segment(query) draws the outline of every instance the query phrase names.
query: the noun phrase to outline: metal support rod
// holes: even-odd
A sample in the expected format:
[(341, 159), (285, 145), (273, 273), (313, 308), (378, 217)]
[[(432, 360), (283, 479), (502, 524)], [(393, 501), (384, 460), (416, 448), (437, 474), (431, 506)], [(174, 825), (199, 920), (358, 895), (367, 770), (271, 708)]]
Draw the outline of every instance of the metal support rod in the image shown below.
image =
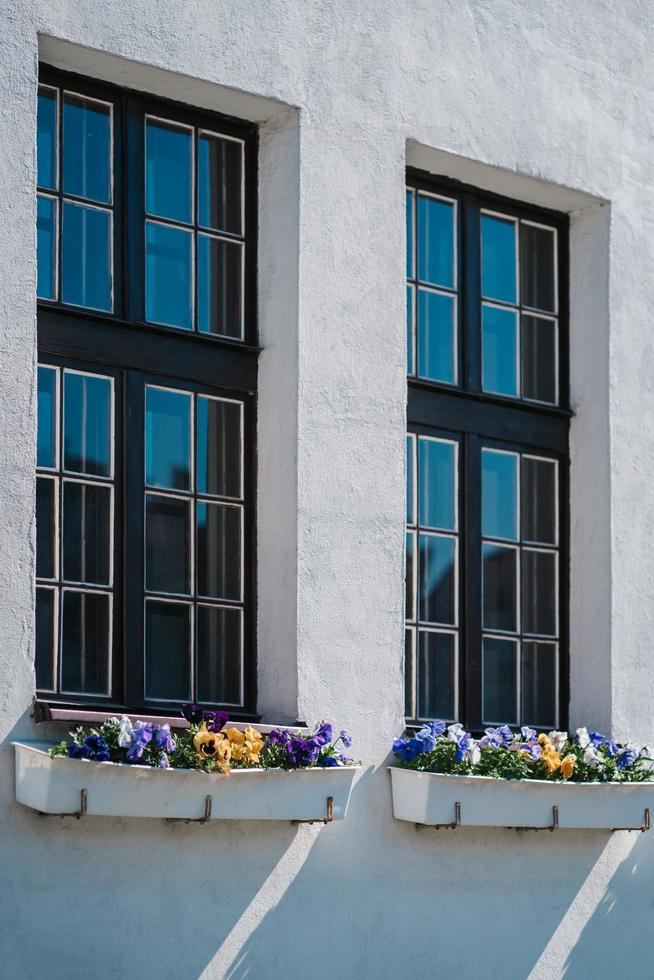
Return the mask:
[(212, 811), (212, 796), (208, 794), (205, 798), (204, 811), (203, 816), (199, 818), (197, 822), (204, 824), (210, 819)]
[(87, 814), (87, 789), (83, 788), (80, 793), (80, 810), (76, 815), (78, 820), (79, 819)]
[(457, 801), (454, 806), (455, 814), (454, 819), (451, 823), (437, 824), (424, 824), (416, 823), (416, 830), (420, 830), (423, 826), (432, 829), (458, 829), (461, 825), (461, 803)]
[(651, 814), (650, 809), (648, 806), (644, 811), (643, 821), (641, 825), (636, 827), (617, 827), (611, 828), (611, 832), (622, 831), (635, 831), (646, 832), (651, 829)]
[(308, 824), (321, 823), (325, 825), (332, 822), (334, 818), (333, 815), (333, 797), (329, 796), (326, 800), (326, 813), (324, 817), (320, 818), (301, 819), (290, 821), (294, 824)]

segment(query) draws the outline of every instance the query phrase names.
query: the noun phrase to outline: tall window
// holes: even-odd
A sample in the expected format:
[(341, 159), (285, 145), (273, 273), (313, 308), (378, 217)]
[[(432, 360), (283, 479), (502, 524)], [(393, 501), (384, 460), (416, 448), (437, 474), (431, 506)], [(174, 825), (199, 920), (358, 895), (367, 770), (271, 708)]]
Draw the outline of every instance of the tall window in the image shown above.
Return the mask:
[(407, 341), (408, 395), (406, 577), (406, 713), (409, 723), (434, 718), (460, 720), (474, 730), (493, 724), (565, 725), (567, 702), (567, 483), (569, 426), (567, 360), (567, 217), (410, 172), (407, 190)]
[(228, 707), (234, 716), (252, 717), (256, 707), (254, 621), (253, 447), (256, 382), (256, 133), (254, 127), (42, 68), (39, 89), (37, 223), (38, 267), (37, 630), (36, 675), (38, 697), (50, 702), (167, 714), (189, 699)]

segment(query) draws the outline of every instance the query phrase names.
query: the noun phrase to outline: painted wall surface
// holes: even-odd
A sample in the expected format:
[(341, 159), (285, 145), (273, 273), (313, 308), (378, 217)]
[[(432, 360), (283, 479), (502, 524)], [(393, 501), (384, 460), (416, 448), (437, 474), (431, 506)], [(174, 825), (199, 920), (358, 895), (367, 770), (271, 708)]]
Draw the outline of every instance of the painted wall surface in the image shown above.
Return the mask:
[[(414, 830), (391, 819), (387, 747), (402, 725), (404, 438), (405, 413), (404, 170), (407, 159), (504, 193), (571, 211), (572, 500), (571, 721), (610, 728), (616, 737), (654, 738), (652, 628), (654, 605), (654, 341), (654, 181), (654, 27), (651, 5), (641, 0), (438, 0), (0, 0), (0, 742), (0, 975), (4, 978), (240, 978), (331, 977), (642, 978), (653, 977), (654, 835)], [(46, 61), (261, 122), (261, 341), (259, 517), (260, 583), (260, 709), (266, 721), (329, 718), (351, 729), (366, 767), (355, 787), (348, 820), (326, 827), (175, 825), (123, 820), (41, 818), (14, 803), (11, 739), (37, 737), (32, 721), (35, 413), (35, 111), (38, 51)]]

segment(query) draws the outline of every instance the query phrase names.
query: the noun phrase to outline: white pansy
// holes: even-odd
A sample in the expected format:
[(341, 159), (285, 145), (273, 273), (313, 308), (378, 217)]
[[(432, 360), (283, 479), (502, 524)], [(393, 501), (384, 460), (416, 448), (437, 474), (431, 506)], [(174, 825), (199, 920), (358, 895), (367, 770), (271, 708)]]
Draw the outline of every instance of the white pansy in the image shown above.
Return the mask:
[(576, 736), (579, 746), (584, 749), (590, 744), (590, 737), (588, 733), (587, 728), (583, 727), (576, 730)]
[(516, 752), (521, 750), (523, 742), (520, 736), (515, 736), (511, 742), (507, 746), (508, 751)]
[(602, 756), (594, 746), (590, 743), (585, 747), (584, 754), (584, 762), (591, 768), (598, 768), (604, 761)]
[(549, 736), (550, 740), (556, 752), (560, 752), (568, 738), (568, 733), (563, 731), (550, 731)]
[(474, 765), (478, 763), (481, 757), (481, 751), (477, 742), (473, 741), (469, 749), (465, 751), (464, 761), (468, 762)]
[(464, 730), (462, 724), (457, 723), (449, 726), (447, 730), (448, 735), (447, 736), (448, 740), (456, 742), (460, 738)]
[(133, 740), (134, 730), (131, 721), (127, 716), (123, 716), (120, 720), (119, 726), (118, 743), (119, 747), (124, 748), (131, 746)]

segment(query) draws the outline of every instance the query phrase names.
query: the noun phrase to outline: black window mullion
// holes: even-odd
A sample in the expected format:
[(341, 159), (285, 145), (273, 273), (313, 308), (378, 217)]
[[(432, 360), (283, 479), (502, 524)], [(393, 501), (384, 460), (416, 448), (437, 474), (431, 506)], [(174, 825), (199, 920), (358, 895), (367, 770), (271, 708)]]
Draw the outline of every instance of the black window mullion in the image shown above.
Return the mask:
[(125, 248), (124, 266), (125, 270), (126, 298), (125, 307), (128, 321), (144, 323), (145, 317), (145, 164), (144, 111), (138, 99), (130, 95), (124, 98), (124, 151), (125, 169), (130, 178), (124, 182), (123, 191), (125, 218), (124, 226)]
[(141, 375), (134, 371), (126, 371), (125, 376), (124, 418), (125, 422), (124, 457), (124, 515), (123, 534), (125, 566), (124, 611), (124, 680), (125, 700), (128, 705), (142, 705), (144, 698), (144, 551), (145, 547), (144, 506), (144, 385)]
[(464, 386), (467, 391), (482, 392), (481, 295), (480, 277), (481, 263), (480, 213), (479, 201), (473, 194), (467, 193), (462, 196), (462, 240), (459, 250), (459, 256), (462, 272), (462, 281), (463, 329), (465, 365)]

